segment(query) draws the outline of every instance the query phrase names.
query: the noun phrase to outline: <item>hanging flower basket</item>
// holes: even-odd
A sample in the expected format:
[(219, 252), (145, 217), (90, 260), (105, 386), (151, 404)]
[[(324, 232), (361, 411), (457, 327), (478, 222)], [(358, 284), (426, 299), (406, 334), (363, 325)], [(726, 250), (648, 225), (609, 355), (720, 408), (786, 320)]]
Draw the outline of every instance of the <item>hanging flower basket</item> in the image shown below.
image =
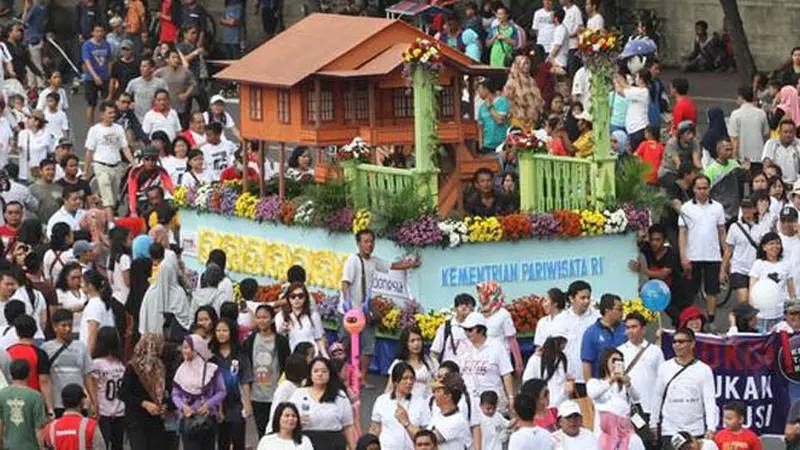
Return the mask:
[(518, 155), (548, 154), (547, 144), (541, 140), (536, 136), (535, 132), (530, 130), (507, 134), (505, 144), (505, 148)]
[(582, 58), (584, 63), (591, 71), (602, 70), (611, 70), (612, 63), (618, 55), (620, 50), (621, 36), (617, 33), (613, 31), (601, 30), (587, 30), (579, 35), (578, 50)]
[(338, 160), (343, 162), (348, 161), (352, 161), (358, 163), (369, 163), (371, 159), (372, 151), (368, 145), (364, 141), (361, 137), (355, 137), (350, 143), (337, 149), (335, 155)]
[(418, 68), (434, 76), (438, 76), (442, 69), (442, 54), (440, 45), (436, 40), (417, 38), (406, 50), (403, 54), (404, 68), (403, 73), (407, 86), (411, 87), (414, 70)]

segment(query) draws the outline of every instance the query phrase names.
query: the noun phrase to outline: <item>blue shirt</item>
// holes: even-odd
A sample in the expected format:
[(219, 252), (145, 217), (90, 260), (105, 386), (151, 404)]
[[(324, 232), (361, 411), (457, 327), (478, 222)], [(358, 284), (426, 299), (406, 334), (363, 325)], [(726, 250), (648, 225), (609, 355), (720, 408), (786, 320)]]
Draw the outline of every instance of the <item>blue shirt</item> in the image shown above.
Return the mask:
[[(89, 62), (97, 75), (104, 81), (109, 79), (110, 73), (110, 64), (112, 56), (112, 48), (104, 39), (100, 44), (96, 44), (91, 38), (83, 43), (81, 51), (81, 60)], [(92, 80), (91, 74), (87, 69), (84, 73), (84, 80)]]
[(510, 105), (506, 98), (502, 96), (497, 96), (493, 103), (493, 108), (496, 113), (505, 115), (505, 121), (501, 124), (497, 123), (490, 113), (486, 103), (482, 104), (479, 109), (478, 120), (482, 124), (483, 142), (483, 148), (489, 148), (494, 149), (504, 142), (509, 126), (509, 117)]
[(612, 330), (601, 323), (599, 318), (595, 323), (588, 328), (584, 333), (581, 345), (581, 362), (592, 363), (592, 377), (598, 377), (599, 361), (604, 351), (610, 348), (615, 348), (627, 341), (624, 322), (620, 322), (615, 329)]
[(226, 25), (221, 25), (222, 32), (221, 34), (222, 44), (239, 44), (241, 35), (241, 24), (243, 21), (243, 7), (241, 3), (232, 3), (224, 8), (222, 19), (233, 19), (239, 21), (239, 25), (230, 26)]
[(25, 20), (25, 22), (28, 28), (26, 29), (24, 42), (26, 45), (31, 44), (38, 44), (43, 40), (45, 13), (45, 7), (39, 3), (35, 2), (28, 11)]

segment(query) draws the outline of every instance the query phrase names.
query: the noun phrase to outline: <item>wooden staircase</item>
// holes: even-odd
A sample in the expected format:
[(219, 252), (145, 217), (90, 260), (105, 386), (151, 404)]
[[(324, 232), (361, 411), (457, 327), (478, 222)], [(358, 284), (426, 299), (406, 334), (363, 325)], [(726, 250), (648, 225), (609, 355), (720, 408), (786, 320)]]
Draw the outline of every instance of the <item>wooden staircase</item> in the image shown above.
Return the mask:
[(463, 142), (456, 145), (454, 171), (439, 181), (438, 206), (440, 217), (445, 218), (454, 211), (463, 214), (463, 195), (464, 189), (472, 180), (478, 169), (487, 168), (498, 174), (501, 165), (494, 155), (478, 155)]

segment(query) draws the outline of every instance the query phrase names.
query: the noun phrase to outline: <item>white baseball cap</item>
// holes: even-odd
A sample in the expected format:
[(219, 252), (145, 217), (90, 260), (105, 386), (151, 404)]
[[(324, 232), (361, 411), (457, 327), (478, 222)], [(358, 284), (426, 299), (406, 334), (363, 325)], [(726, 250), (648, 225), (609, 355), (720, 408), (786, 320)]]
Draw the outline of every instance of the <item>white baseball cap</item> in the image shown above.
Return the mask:
[(209, 103), (212, 104), (219, 102), (225, 104), (226, 102), (225, 98), (221, 95), (217, 94), (213, 96), (212, 96)]
[(473, 328), (477, 326), (481, 326), (486, 327), (486, 320), (482, 313), (475, 312), (471, 312), (463, 321), (460, 326), (464, 329), (469, 329)]
[(565, 400), (559, 405), (558, 410), (558, 418), (564, 418), (569, 417), (575, 414), (582, 415), (580, 407), (575, 401), (569, 400)]

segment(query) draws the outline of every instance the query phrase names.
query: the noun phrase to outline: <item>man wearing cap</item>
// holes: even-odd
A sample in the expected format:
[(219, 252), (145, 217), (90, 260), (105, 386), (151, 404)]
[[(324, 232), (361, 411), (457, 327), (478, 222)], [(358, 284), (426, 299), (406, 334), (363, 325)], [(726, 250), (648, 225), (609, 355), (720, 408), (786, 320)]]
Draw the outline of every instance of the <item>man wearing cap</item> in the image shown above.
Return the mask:
[(61, 186), (54, 182), (57, 165), (54, 160), (47, 158), (40, 163), (40, 177), (30, 187), (30, 192), (38, 201), (38, 208), (35, 213), (41, 223), (47, 223), (56, 211), (60, 210), (63, 191)]
[(784, 303), (784, 320), (775, 325), (769, 333), (773, 333), (785, 331), (790, 334), (793, 333), (800, 332), (800, 302), (796, 301), (788, 301)]
[[(783, 206), (780, 211), (777, 232), (781, 240), (783, 251), (783, 259), (789, 261), (789, 265), (793, 279), (800, 280), (800, 236), (798, 233), (798, 219), (799, 215), (798, 210), (791, 206)], [(800, 283), (796, 283), (796, 291), (800, 294)]]
[[(740, 218), (729, 228), (726, 239), (727, 245), (724, 251), (721, 276), (729, 279), (730, 289), (734, 289), (738, 301), (742, 303), (748, 301), (749, 285), (749, 273), (756, 259), (761, 237), (769, 231), (773, 222), (768, 220), (759, 222), (756, 215), (757, 207), (756, 201), (750, 197), (744, 197), (740, 203)], [(768, 211), (769, 202), (765, 200), (759, 203), (765, 211), (758, 211), (762, 215)], [(763, 199), (765, 192), (755, 194)]]
[(684, 121), (679, 124), (677, 128), (677, 135), (670, 138), (666, 143), (664, 153), (658, 174), (659, 178), (663, 177), (668, 174), (677, 174), (678, 168), (682, 162), (691, 162), (695, 167), (702, 168), (700, 148), (695, 138), (696, 136), (695, 127), (693, 123), (689, 121)]
[(106, 40), (111, 48), (112, 61), (115, 61), (119, 58), (121, 43), (124, 38), (123, 36), (124, 30), (123, 22), (122, 18), (118, 16), (114, 16), (109, 21), (110, 32), (106, 34)]
[(112, 67), (111, 82), (112, 97), (116, 98), (119, 93), (124, 92), (129, 83), (140, 75), (140, 64), (136, 59), (134, 51), (134, 43), (128, 39), (124, 39), (120, 44), (120, 56), (114, 63)]
[(718, 448), (712, 439), (708, 438), (705, 439), (693, 437), (689, 432), (681, 431), (670, 439), (669, 443), (671, 446), (672, 450), (718, 450)]
[(92, 243), (85, 240), (77, 240), (72, 247), (73, 255), (80, 264), (83, 272), (92, 269), (97, 258), (96, 252), (94, 251), (96, 246)]
[(685, 203), (681, 208), (679, 220), (679, 244), (681, 260), (685, 276), (689, 279), (690, 296), (694, 297), (700, 290), (702, 284), (705, 289), (706, 310), (710, 323), (714, 324), (714, 315), (717, 307), (716, 300), (720, 290), (720, 273), (722, 257), (722, 251), (726, 246), (725, 214), (722, 205), (710, 198), (710, 182), (708, 176), (700, 175), (695, 178), (693, 186), (694, 199)]
[(472, 404), (477, 406), (480, 402), (480, 397), (483, 392), (494, 391), (499, 396), (498, 411), (504, 414), (513, 403), (513, 369), (508, 353), (501, 343), (493, 339), (487, 339), (487, 326), (485, 316), (477, 312), (471, 312), (461, 324), (467, 337), (467, 343), (465, 351), (458, 358), (458, 362), (467, 387), (467, 393), (471, 396)]
[(57, 142), (57, 137), (50, 132), (47, 128), (48, 122), (42, 110), (34, 110), (28, 115), (25, 128), (19, 132), (17, 141), (19, 156), (19, 179), (27, 181), (38, 176), (38, 165), (54, 148)]
[(218, 123), (222, 125), (224, 131), (228, 132), (233, 136), (235, 140), (241, 142), (242, 140), (240, 132), (232, 116), (225, 110), (226, 101), (224, 97), (220, 95), (215, 95), (211, 97), (210, 106), (210, 110), (203, 113), (203, 115), (207, 125), (214, 123)]
[(574, 142), (570, 142), (566, 131), (562, 131), (561, 138), (563, 145), (569, 155), (580, 158), (586, 158), (594, 154), (594, 145), (592, 133), (592, 117), (588, 112), (584, 111), (574, 116), (578, 123), (579, 136)]
[(83, 388), (77, 384), (68, 384), (60, 391), (65, 410), (62, 417), (46, 424), (44, 434), (44, 440), (48, 448), (55, 450), (105, 450), (106, 446), (102, 434), (97, 426), (97, 420), (83, 417), (81, 411), (85, 394)]
[(668, 442), (682, 431), (687, 431), (691, 436), (712, 438), (717, 426), (719, 415), (716, 404), (714, 374), (709, 366), (695, 357), (695, 335), (692, 330), (681, 328), (674, 333), (672, 343), (676, 356), (661, 365), (656, 379), (653, 400), (653, 411), (650, 424), (662, 442)]
[(780, 122), (778, 126), (779, 137), (769, 139), (764, 147), (762, 155), (762, 161), (764, 165), (774, 164), (781, 168), (784, 182), (790, 184), (798, 181), (800, 169), (800, 142), (795, 138), (796, 130), (796, 124), (788, 117), (784, 117)]
[(147, 112), (153, 108), (154, 98), (157, 91), (161, 90), (168, 91), (168, 84), (162, 79), (154, 76), (154, 62), (150, 59), (143, 59), (140, 64), (140, 76), (133, 79), (128, 84), (125, 91), (133, 95), (134, 103), (134, 111), (138, 119), (142, 122)]
[(558, 405), (559, 430), (553, 433), (553, 437), (557, 443), (559, 450), (599, 450), (599, 444), (596, 436), (589, 430), (582, 427), (582, 415), (580, 407), (575, 401), (567, 400)]

